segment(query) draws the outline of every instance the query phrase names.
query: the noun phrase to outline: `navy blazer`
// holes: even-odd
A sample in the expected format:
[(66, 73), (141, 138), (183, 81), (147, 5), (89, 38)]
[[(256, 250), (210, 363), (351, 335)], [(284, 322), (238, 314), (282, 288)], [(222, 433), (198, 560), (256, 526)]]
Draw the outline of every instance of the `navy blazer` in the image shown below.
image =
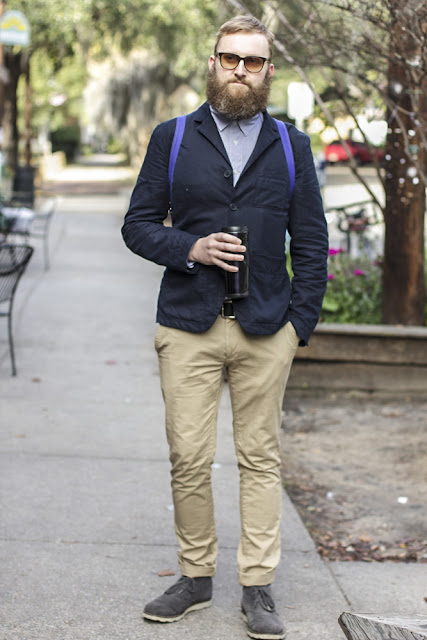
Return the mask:
[[(249, 232), (249, 297), (233, 301), (236, 317), (242, 328), (249, 334), (268, 335), (275, 333), (290, 319), (303, 343), (307, 342), (318, 320), (327, 281), (328, 233), (308, 136), (287, 124), (294, 153), (296, 176), (294, 192), (291, 202), (288, 169), (277, 125), (267, 112), (254, 150), (237, 183), (233, 186), (232, 167), (207, 103), (187, 117), (185, 131), (175, 166), (171, 198), (168, 177), (169, 156), (176, 123), (175, 119), (162, 123), (153, 132), (121, 232), (126, 244), (136, 254), (166, 267), (158, 300), (157, 320), (160, 324), (196, 333), (208, 330), (218, 317), (225, 294), (224, 272), (220, 267), (197, 264), (192, 269), (188, 268), (187, 259), (191, 247), (198, 238), (221, 230), (222, 226), (247, 225)], [(291, 283), (286, 265), (285, 242), (287, 229), (291, 238), (290, 248), (293, 276)], [(173, 226), (164, 226), (171, 200), (173, 207)]]

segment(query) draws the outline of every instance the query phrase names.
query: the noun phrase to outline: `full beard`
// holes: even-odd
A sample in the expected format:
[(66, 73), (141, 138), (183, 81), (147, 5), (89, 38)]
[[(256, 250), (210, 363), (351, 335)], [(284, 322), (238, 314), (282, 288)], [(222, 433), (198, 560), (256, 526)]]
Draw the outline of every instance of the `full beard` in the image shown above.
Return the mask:
[(267, 74), (261, 86), (253, 87), (243, 82), (241, 87), (230, 87), (230, 82), (223, 83), (218, 80), (215, 70), (208, 72), (207, 80), (206, 93), (208, 103), (219, 113), (233, 119), (246, 119), (254, 117), (258, 113), (266, 110), (270, 93), (271, 77)]

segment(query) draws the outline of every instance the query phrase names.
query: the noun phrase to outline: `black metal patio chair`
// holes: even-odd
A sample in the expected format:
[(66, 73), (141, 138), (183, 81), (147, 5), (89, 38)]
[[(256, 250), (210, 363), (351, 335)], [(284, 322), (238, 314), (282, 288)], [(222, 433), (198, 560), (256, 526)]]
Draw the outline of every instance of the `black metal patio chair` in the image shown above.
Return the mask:
[[(9, 200), (12, 205), (12, 214), (9, 208), (10, 219), (6, 235), (6, 240), (10, 242), (17, 237), (24, 238), (26, 242), (32, 237), (43, 239), (44, 267), (46, 271), (50, 268), (49, 251), (49, 235), (50, 225), (57, 206), (58, 196), (45, 192), (37, 193), (34, 206), (30, 210), (17, 200), (14, 196)], [(16, 216), (12, 215), (16, 210)], [(32, 212), (31, 216), (27, 215)]]
[(25, 244), (23, 245), (3, 243), (0, 246), (0, 317), (8, 317), (8, 333), (9, 347), (12, 369), (12, 375), (16, 377), (16, 370), (13, 339), (12, 328), (12, 315), (14, 299), (19, 281), (24, 272), (33, 253), (33, 247)]

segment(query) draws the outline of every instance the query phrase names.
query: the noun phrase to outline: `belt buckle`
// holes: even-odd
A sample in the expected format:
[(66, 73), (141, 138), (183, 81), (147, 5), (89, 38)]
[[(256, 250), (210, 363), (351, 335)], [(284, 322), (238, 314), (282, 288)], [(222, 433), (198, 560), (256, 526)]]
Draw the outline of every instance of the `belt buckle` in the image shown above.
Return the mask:
[[(224, 301), (221, 308), (221, 317), (227, 319), (235, 319), (233, 304), (231, 300), (227, 301)], [(229, 315), (227, 315), (225, 314), (226, 310), (225, 307), (230, 305), (233, 310), (233, 313)]]

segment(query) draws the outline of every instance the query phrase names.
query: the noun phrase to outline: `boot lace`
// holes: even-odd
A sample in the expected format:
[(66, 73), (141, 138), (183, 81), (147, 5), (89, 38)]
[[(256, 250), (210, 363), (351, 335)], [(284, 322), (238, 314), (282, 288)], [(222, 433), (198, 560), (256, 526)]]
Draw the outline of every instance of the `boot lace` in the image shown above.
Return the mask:
[(269, 593), (265, 589), (261, 588), (255, 588), (254, 599), (255, 603), (260, 602), (261, 606), (266, 610), (272, 612), (275, 608), (274, 601)]
[(166, 594), (181, 593), (188, 590), (190, 593), (194, 591), (194, 579), (186, 576), (181, 576), (180, 579), (165, 591)]

